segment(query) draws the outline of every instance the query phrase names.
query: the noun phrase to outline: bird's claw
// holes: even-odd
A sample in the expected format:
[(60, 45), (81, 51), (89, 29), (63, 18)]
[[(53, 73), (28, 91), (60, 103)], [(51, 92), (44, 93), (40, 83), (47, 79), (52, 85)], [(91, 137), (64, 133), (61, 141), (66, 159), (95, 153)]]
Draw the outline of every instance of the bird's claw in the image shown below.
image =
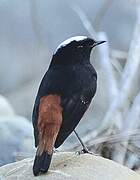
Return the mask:
[(95, 153), (90, 151), (86, 148), (87, 149), (83, 149), (80, 151), (78, 151), (79, 156), (81, 154), (89, 153), (87, 154), (89, 154), (97, 156), (100, 154), (95, 154)]
[(60, 151), (56, 149), (53, 149), (53, 153), (56, 153)]

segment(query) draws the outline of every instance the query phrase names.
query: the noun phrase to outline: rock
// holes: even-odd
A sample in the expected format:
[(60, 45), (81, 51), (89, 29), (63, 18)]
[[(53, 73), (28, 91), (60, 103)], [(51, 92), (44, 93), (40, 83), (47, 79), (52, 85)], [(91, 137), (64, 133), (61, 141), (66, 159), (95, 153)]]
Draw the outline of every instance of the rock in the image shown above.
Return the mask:
[(6, 98), (4, 98), (1, 94), (0, 97), (0, 116), (11, 116), (15, 115), (15, 113), (12, 107)]
[(31, 119), (32, 109), (33, 111), (33, 106), (37, 92), (38, 88), (38, 86), (42, 77), (42, 73), (39, 77), (34, 80), (32, 80), (26, 83), (15, 91), (8, 94), (7, 96), (15, 110), (16, 110), (16, 113), (20, 115), (29, 118), (27, 119)]
[(26, 119), (20, 116), (14, 115), (16, 116), (0, 116), (0, 157), (0, 166), (1, 166), (8, 163), (13, 162), (16, 160), (17, 155), (21, 155), (19, 154), (25, 155), (30, 154), (34, 152), (34, 144), (33, 137), (32, 126), (30, 122)]
[(33, 153), (35, 149), (33, 148), (34, 146), (33, 135), (32, 128), (32, 124), (26, 118), (16, 115), (12, 107), (6, 98), (0, 95), (0, 166), (16, 161), (18, 155), (19, 156), (25, 156), (27, 157)]
[(140, 168), (135, 171), (140, 174)]
[[(36, 179), (41, 180), (47, 180), (45, 179), (52, 180), (54, 179), (59, 180), (67, 179), (70, 180), (122, 180), (140, 180), (140, 175), (129, 169), (110, 160), (101, 157), (88, 154), (83, 154), (79, 155), (75, 153), (70, 153), (66, 152), (68, 153), (58, 153), (54, 154), (51, 166), (47, 174), (36, 177)], [(9, 180), (17, 179), (28, 180), (32, 180), (34, 177), (32, 173), (32, 169), (33, 159), (29, 158), (12, 164), (6, 165), (0, 168), (0, 179)]]

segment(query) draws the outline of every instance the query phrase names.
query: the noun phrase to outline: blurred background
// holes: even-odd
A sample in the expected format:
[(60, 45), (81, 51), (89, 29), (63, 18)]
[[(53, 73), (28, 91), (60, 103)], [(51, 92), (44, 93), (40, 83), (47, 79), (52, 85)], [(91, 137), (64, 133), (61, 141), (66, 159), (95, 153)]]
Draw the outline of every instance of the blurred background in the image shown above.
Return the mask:
[[(89, 148), (92, 151), (136, 170), (140, 168), (140, 131), (139, 133), (140, 124), (140, 66), (140, 2), (136, 0), (105, 0), (101, 1), (95, 0), (81, 0), (62, 1), (52, 0), (41, 1), (33, 0), (22, 1), (20, 0), (0, 0), (0, 20), (1, 24), (0, 33), (0, 55), (1, 59), (0, 74), (0, 134), (0, 166), (24, 157), (33, 156), (34, 150), (33, 132), (31, 122), (32, 109), (40, 81), (46, 71), (51, 60), (52, 55), (58, 45), (64, 40), (72, 36), (81, 35), (85, 35), (100, 40), (107, 40), (107, 43), (94, 50), (91, 55), (91, 61), (98, 73), (98, 87), (96, 95), (89, 109), (78, 126), (77, 131)], [(82, 148), (73, 133), (59, 150), (79, 150)]]

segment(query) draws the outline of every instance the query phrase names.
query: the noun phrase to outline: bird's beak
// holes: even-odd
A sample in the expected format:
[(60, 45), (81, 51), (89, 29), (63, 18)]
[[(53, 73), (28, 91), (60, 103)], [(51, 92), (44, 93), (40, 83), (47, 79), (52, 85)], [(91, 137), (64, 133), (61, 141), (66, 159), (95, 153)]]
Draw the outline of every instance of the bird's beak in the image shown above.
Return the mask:
[(94, 47), (101, 44), (107, 42), (105, 41), (96, 41), (91, 47), (93, 48)]

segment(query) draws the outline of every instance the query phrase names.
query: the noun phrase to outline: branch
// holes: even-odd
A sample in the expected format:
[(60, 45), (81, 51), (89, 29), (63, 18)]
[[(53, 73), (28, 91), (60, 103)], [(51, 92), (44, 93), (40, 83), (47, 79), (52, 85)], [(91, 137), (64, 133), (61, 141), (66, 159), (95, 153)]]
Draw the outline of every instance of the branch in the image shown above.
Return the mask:
[(90, 21), (83, 10), (77, 5), (75, 3), (72, 7), (72, 8), (76, 14), (77, 14), (81, 21), (84, 27), (91, 36), (92, 38), (93, 36), (96, 40), (97, 37), (97, 34), (92, 25)]
[(44, 45), (44, 40), (41, 30), (41, 25), (39, 20), (38, 11), (37, 1), (35, 0), (29, 0), (30, 13), (31, 21), (33, 29), (34, 32), (38, 42), (38, 45), (39, 47)]
[(102, 4), (99, 9), (94, 20), (94, 24), (95, 24), (97, 30), (100, 31), (102, 19), (103, 19), (108, 9), (113, 1), (114, 0), (104, 0), (106, 1), (102, 2)]
[[(120, 94), (118, 95), (118, 99), (116, 99), (112, 112), (108, 112), (110, 113), (110, 117), (109, 118), (113, 117), (115, 115), (114, 120), (113, 118), (114, 122), (119, 120), (118, 119), (116, 115), (117, 113), (121, 113), (121, 121), (123, 118), (123, 113), (125, 113), (129, 110), (128, 109), (132, 102), (133, 102), (133, 105), (128, 114), (126, 118), (126, 122), (127, 123), (123, 122), (123, 127), (125, 127), (125, 126), (129, 129), (133, 129), (135, 126), (140, 124), (139, 121), (139, 115), (140, 111), (138, 111), (138, 106), (140, 102), (140, 95), (139, 93), (137, 97), (136, 95), (136, 94), (140, 89), (139, 85), (140, 75), (140, 49), (140, 14), (138, 10), (138, 15), (135, 27), (134, 32), (133, 38), (131, 43), (127, 62), (123, 72), (122, 81), (121, 83), (122, 87)], [(117, 147), (116, 146), (116, 151), (114, 151), (114, 155), (113, 159), (123, 164), (125, 160), (126, 151), (118, 151)], [(129, 142), (129, 136), (128, 138), (128, 142), (125, 143), (125, 146), (127, 146)], [(136, 97), (134, 100), (135, 95)], [(133, 122), (132, 120), (133, 118)]]
[[(122, 131), (130, 131), (130, 132), (134, 130), (132, 129), (136, 129), (140, 127), (140, 119), (139, 121), (140, 113), (140, 92), (135, 98), (132, 106), (127, 114), (126, 118), (124, 122)], [(136, 139), (135, 137), (133, 140), (131, 134), (127, 136), (126, 140), (123, 144), (126, 148), (126, 149), (121, 150), (119, 154), (118, 152), (117, 155), (114, 153), (114, 155), (113, 159), (116, 160), (116, 156), (117, 156), (117, 162), (118, 160), (119, 162), (119, 163), (123, 164), (128, 165), (126, 164), (125, 164), (125, 160), (127, 152), (127, 148), (129, 146), (130, 140), (135, 141)], [(140, 137), (139, 138), (140, 140)]]

